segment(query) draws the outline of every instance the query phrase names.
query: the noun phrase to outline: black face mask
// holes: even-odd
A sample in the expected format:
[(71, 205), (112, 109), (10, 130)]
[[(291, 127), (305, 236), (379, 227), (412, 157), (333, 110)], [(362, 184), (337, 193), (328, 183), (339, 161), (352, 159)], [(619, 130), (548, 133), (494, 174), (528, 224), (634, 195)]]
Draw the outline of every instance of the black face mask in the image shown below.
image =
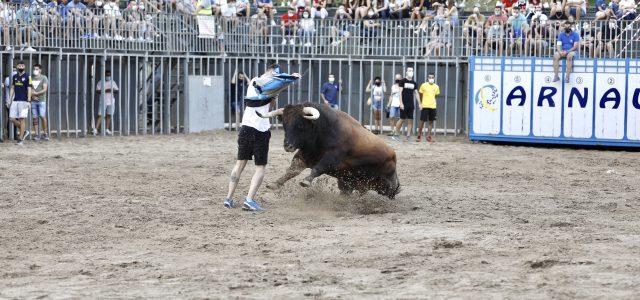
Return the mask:
[(16, 70), (20, 73), (23, 73), (25, 70), (25, 68), (19, 68)]
[(566, 28), (565, 31), (567, 33), (571, 33), (572, 29), (571, 31), (571, 28)]
[(377, 86), (380, 86), (381, 84), (381, 82), (375, 82), (376, 87)]
[(398, 84), (400, 83), (400, 80), (395, 80), (395, 83)]

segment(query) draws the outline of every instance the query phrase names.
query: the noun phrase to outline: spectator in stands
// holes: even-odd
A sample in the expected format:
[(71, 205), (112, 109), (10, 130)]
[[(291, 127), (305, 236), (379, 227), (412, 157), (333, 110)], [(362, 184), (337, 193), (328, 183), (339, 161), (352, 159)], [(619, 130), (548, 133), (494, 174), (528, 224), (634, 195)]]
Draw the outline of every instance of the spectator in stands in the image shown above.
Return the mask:
[[(111, 71), (106, 69), (105, 74), (105, 78), (99, 82), (96, 87), (96, 92), (100, 97), (98, 109), (98, 116), (96, 120), (96, 125), (92, 133), (95, 135), (101, 130), (101, 119), (104, 111), (106, 128), (105, 131), (106, 135), (111, 135), (111, 117), (114, 113), (115, 109), (115, 96), (113, 96), (119, 92), (118, 84), (111, 78)], [(104, 86), (104, 95), (102, 95)]]
[(301, 17), (301, 13), (306, 9), (307, 5), (307, 0), (292, 0), (290, 3), (290, 8), (292, 8), (294, 9), (297, 16), (300, 17)]
[[(10, 33), (13, 29), (16, 16), (13, 10), (7, 5), (3, 3), (0, 3), (0, 26), (2, 29), (2, 45), (6, 45), (5, 47), (5, 51), (11, 51), (12, 47), (11, 46)], [(7, 85), (8, 90), (9, 85)]]
[(430, 2), (421, 0), (410, 0), (411, 2), (411, 6), (410, 19), (413, 20), (421, 20), (423, 15), (422, 10), (423, 6), (423, 2), (427, 2), (427, 4), (430, 4)]
[(255, 0), (255, 5), (259, 10), (261, 9), (268, 18), (272, 21), (272, 25), (276, 25), (273, 21), (274, 14), (273, 13), (274, 8), (273, 1), (274, 0)]
[(436, 98), (440, 93), (440, 88), (435, 82), (435, 76), (433, 73), (429, 73), (426, 82), (421, 85), (419, 89), (419, 93), (421, 96), (421, 101), (419, 102), (420, 110), (420, 115), (418, 133), (416, 141), (420, 143), (425, 121), (428, 125), (427, 127), (426, 140), (428, 142), (434, 142), (431, 133), (437, 118), (437, 111), (436, 109), (437, 105)]
[(380, 19), (387, 19), (390, 17), (389, 8), (389, 1), (387, 0), (373, 0), (373, 4), (374, 12), (378, 15)]
[(20, 44), (21, 42), (21, 51), (33, 52), (37, 51), (31, 47), (31, 42), (32, 38), (38, 38), (38, 34), (39, 35), (34, 26), (35, 22), (35, 9), (29, 5), (28, 0), (24, 0), (21, 7), (16, 14), (16, 18), (18, 25), (17, 39)]
[[(431, 24), (432, 28), (431, 33), (433, 33), (433, 24), (437, 23), (437, 24), (441, 26), (443, 25), (446, 18), (445, 14), (445, 10), (444, 6), (440, 5), (437, 8), (435, 16), (432, 17), (434, 18), (423, 18), (420, 25), (419, 25), (417, 30), (413, 32), (415, 33), (413, 34), (420, 34), (421, 32), (426, 35), (429, 24)], [(434, 22), (429, 22), (430, 19), (433, 19)]]
[(564, 15), (567, 16), (573, 16), (577, 22), (580, 20), (581, 16), (586, 15), (586, 0), (566, 0), (566, 4), (564, 7)]
[(346, 43), (351, 34), (348, 30), (352, 19), (351, 15), (348, 14), (344, 6), (340, 5), (334, 17), (334, 24), (336, 25), (331, 28), (332, 40), (333, 40), (332, 45), (337, 46), (342, 43)]
[(445, 8), (445, 17), (449, 19), (451, 23), (451, 26), (458, 26), (459, 24), (459, 15), (457, 7), (455, 6), (453, 1), (448, 1), (448, 8)]
[(63, 21), (67, 22), (62, 26), (68, 26), (72, 28), (73, 35), (72, 38), (88, 38), (89, 36), (85, 34), (85, 25), (84, 27), (85, 20), (85, 16), (84, 11), (86, 7), (80, 0), (74, 0), (67, 3), (66, 8), (66, 17)]
[(601, 26), (599, 32), (596, 37), (596, 47), (594, 53), (595, 57), (616, 57), (616, 45), (618, 44), (621, 31), (619, 24), (613, 16), (609, 16), (608, 20), (601, 22)]
[(562, 0), (556, 0), (555, 3), (552, 3), (549, 18), (552, 20), (561, 20), (566, 19), (566, 17), (564, 13), (565, 9), (565, 6)]
[(534, 56), (538, 56), (544, 54), (544, 49), (547, 49), (548, 45), (547, 41), (549, 36), (548, 31), (545, 25), (547, 21), (542, 19), (539, 15), (538, 17), (534, 16), (532, 19), (530, 28), (527, 32), (527, 39), (525, 45), (525, 55)]
[[(31, 78), (32, 86), (32, 100), (31, 107), (34, 132), (33, 140), (43, 140), (48, 141), (49, 139), (47, 132), (46, 106), (49, 83), (47, 76), (42, 74), (42, 66), (39, 64), (34, 64)], [(41, 122), (40, 133), (38, 132), (39, 121)]]
[(268, 35), (268, 29), (267, 25), (268, 19), (266, 12), (270, 9), (266, 8), (258, 8), (258, 13), (251, 16), (251, 32), (252, 36), (257, 37), (266, 38)]
[(494, 14), (487, 19), (487, 22), (485, 22), (485, 27), (489, 28), (489, 27), (494, 25), (495, 22), (499, 22), (498, 23), (501, 27), (505, 26), (508, 20), (508, 18), (504, 13), (503, 15), (502, 7), (501, 5), (497, 5), (494, 9)]
[(627, 20), (632, 20), (636, 19), (637, 15), (636, 8), (637, 10), (637, 5), (634, 0), (621, 0), (619, 4), (620, 11), (622, 12), (622, 17), (621, 15), (620, 19)]
[(321, 19), (324, 19), (328, 17), (328, 12), (326, 9), (326, 0), (313, 0), (313, 4), (311, 7), (310, 13), (312, 18), (316, 18), (317, 17)]
[(335, 83), (335, 77), (333, 74), (329, 74), (328, 78), (328, 82), (324, 83), (321, 88), (320, 95), (324, 103), (328, 105), (332, 108), (339, 110), (340, 108), (338, 102), (339, 98), (338, 96), (341, 90), (341, 86), (342, 82), (340, 79), (339, 83)]
[(134, 41), (137, 34), (141, 40), (143, 37), (139, 34), (141, 31), (142, 18), (143, 18), (142, 14), (137, 10), (137, 4), (135, 0), (131, 0), (128, 6), (124, 9), (123, 13), (123, 17), (125, 24), (125, 32), (127, 32), (129, 41)]
[(391, 93), (387, 107), (389, 111), (389, 124), (392, 129), (389, 135), (392, 136), (396, 136), (398, 135), (395, 130), (395, 126), (397, 121), (399, 121), (400, 116), (401, 94), (401, 89), (400, 82), (402, 79), (402, 74), (396, 74), (394, 83), (391, 88)]
[(527, 26), (527, 21), (524, 15), (525, 7), (521, 6), (522, 9), (512, 9), (512, 17), (510, 17), (508, 21), (509, 33), (510, 42), (508, 50), (512, 55), (517, 51), (521, 56), (522, 54), (523, 46), (525, 42)]
[(111, 38), (112, 35), (116, 40), (121, 40), (124, 38), (119, 34), (120, 32), (119, 25), (123, 23), (122, 15), (120, 9), (115, 0), (107, 0), (107, 2), (103, 5), (104, 15), (103, 17), (104, 25), (103, 24), (105, 30), (104, 33), (105, 38)]
[(367, 46), (371, 42), (378, 36), (378, 30), (382, 27), (381, 23), (377, 20), (377, 16), (372, 8), (368, 10), (367, 15), (363, 19), (363, 38), (364, 36), (363, 46)]
[(19, 132), (18, 139), (18, 145), (22, 145), (23, 141), (31, 134), (26, 128), (25, 120), (28, 116), (32, 93), (32, 86), (31, 79), (25, 68), (25, 64), (23, 61), (19, 61), (17, 65), (17, 74), (12, 76), (9, 98), (11, 102), (10, 109), (10, 118), (15, 127), (17, 127)]
[(565, 83), (570, 83), (570, 75), (572, 71), (573, 60), (577, 52), (580, 41), (580, 37), (578, 32), (572, 30), (573, 23), (569, 21), (565, 21), (563, 25), (564, 31), (559, 33), (557, 39), (557, 50), (554, 56), (553, 63), (554, 73), (554, 77), (553, 81), (556, 82), (560, 80), (558, 75), (559, 71), (559, 65), (560, 59), (565, 58), (567, 62)]
[(237, 28), (238, 24), (238, 20), (236, 0), (229, 0), (225, 3), (221, 3), (220, 10), (220, 14), (222, 17), (223, 23), (222, 21), (223, 32), (229, 32), (231, 28)]
[(485, 16), (480, 13), (479, 7), (474, 7), (471, 15), (467, 19), (464, 24), (462, 33), (467, 45), (466, 49), (477, 49), (481, 43), (483, 36), (483, 31), (485, 20)]
[[(445, 20), (443, 26), (438, 23), (434, 23), (432, 27), (431, 39), (429, 43), (427, 44), (425, 56), (431, 56), (432, 51), (437, 55), (447, 55), (444, 53), (450, 53), (453, 38), (452, 33), (453, 29), (451, 25), (450, 20)], [(442, 52), (443, 49), (447, 52)]]
[(310, 47), (313, 45), (312, 42), (315, 31), (315, 23), (311, 17), (310, 12), (305, 10), (302, 14), (302, 18), (300, 22), (299, 36), (301, 37), (301, 43), (306, 47)]
[(103, 20), (104, 11), (102, 10), (103, 4), (101, 0), (97, 1), (93, 0), (87, 0), (86, 5), (87, 9), (85, 10), (86, 14), (85, 23), (89, 25), (90, 29), (89, 34), (88, 32), (89, 37), (94, 38), (100, 38), (98, 30), (100, 24)]
[(247, 89), (249, 83), (248, 79), (242, 71), (238, 72), (236, 69), (236, 71), (231, 79), (231, 91), (230, 112), (233, 117), (236, 124), (236, 129), (239, 130), (241, 121), (240, 116), (242, 108), (242, 104), (244, 99), (244, 94)]
[(189, 15), (195, 15), (196, 13), (196, 8), (192, 1), (190, 0), (173, 0), (171, 1), (175, 1), (176, 10), (184, 14)]
[(239, 17), (246, 17), (251, 16), (251, 6), (249, 2), (249, 0), (236, 0), (236, 15)]
[(504, 26), (501, 24), (499, 19), (494, 19), (489, 28), (486, 35), (487, 36), (484, 47), (484, 51), (485, 55), (489, 53), (488, 50), (490, 48), (496, 51), (498, 56), (502, 56), (503, 52), (504, 43), (505, 35)]
[(375, 134), (379, 134), (382, 132), (381, 117), (381, 113), (384, 101), (384, 95), (386, 92), (386, 85), (384, 81), (378, 76), (368, 82), (365, 92), (371, 93), (369, 99), (372, 112), (374, 120), (374, 127), (371, 131)]
[(393, 19), (399, 19), (408, 18), (410, 15), (410, 0), (395, 0), (393, 7), (390, 6), (390, 17)]
[(591, 24), (588, 22), (583, 22), (581, 30), (580, 52), (590, 57), (594, 57), (595, 45), (595, 29), (591, 28)]
[(298, 22), (298, 15), (295, 13), (296, 9), (290, 7), (287, 13), (282, 15), (281, 18), (282, 43), (282, 45), (286, 45), (286, 36), (289, 36), (290, 38), (289, 42), (291, 46), (295, 45), (295, 33), (297, 32)]
[(197, 15), (214, 15), (212, 14), (218, 15), (219, 11), (217, 7), (214, 11), (212, 0), (198, 0), (195, 6), (195, 10)]

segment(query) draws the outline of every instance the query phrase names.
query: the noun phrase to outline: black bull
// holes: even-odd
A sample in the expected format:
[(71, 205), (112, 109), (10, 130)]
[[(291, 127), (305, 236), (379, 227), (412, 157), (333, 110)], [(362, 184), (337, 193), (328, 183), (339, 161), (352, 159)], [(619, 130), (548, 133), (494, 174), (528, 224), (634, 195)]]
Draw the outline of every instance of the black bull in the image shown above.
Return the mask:
[(337, 178), (339, 190), (344, 194), (349, 194), (356, 190), (363, 193), (369, 190), (373, 190), (392, 199), (398, 194), (400, 185), (396, 173), (396, 152), (381, 139), (367, 130), (359, 123), (346, 113), (335, 110), (327, 106), (314, 103), (305, 103), (298, 105), (288, 105), (283, 108), (270, 112), (260, 117), (271, 117), (278, 116), (284, 127), (285, 132), (284, 147), (287, 152), (297, 151), (287, 172), (275, 182), (266, 186), (272, 189), (281, 187), (285, 182), (298, 175), (306, 168), (311, 168), (311, 174), (299, 183), (305, 187), (309, 186), (315, 177), (325, 174)]

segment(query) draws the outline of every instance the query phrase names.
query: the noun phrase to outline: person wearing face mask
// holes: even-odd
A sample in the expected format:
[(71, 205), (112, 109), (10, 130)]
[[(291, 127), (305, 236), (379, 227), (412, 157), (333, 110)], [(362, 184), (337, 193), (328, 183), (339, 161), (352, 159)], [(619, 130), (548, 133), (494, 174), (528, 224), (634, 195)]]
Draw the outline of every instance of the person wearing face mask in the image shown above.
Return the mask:
[[(0, 142), (6, 138), (10, 137), (11, 126), (12, 122), (10, 118), (10, 108), (11, 104), (10, 93), (10, 88), (13, 76), (17, 74), (17, 70), (16, 67), (13, 67), (12, 73), (8, 74), (4, 79), (2, 83), (3, 96), (3, 104), (2, 108), (3, 112), (3, 123), (0, 127)], [(17, 138), (19, 135), (17, 127), (14, 127), (14, 132), (13, 136)]]
[(465, 39), (468, 50), (477, 49), (481, 47), (481, 41), (483, 34), (483, 30), (485, 22), (485, 16), (480, 13), (479, 7), (475, 6), (473, 10), (472, 14), (468, 17), (463, 26), (463, 35)]
[(396, 74), (394, 83), (391, 88), (391, 94), (388, 101), (387, 108), (389, 111), (389, 124), (392, 129), (391, 133), (389, 133), (389, 136), (396, 136), (397, 134), (395, 130), (395, 126), (400, 117), (401, 95), (401, 91), (400, 82), (402, 79), (402, 74)]
[(528, 36), (525, 45), (526, 56), (538, 56), (543, 54), (544, 49), (548, 49), (548, 31), (546, 27), (543, 22), (547, 21), (540, 21), (540, 18), (533, 18), (532, 20), (530, 29), (527, 32)]
[(554, 77), (553, 81), (556, 82), (560, 80), (558, 75), (559, 71), (559, 63), (562, 58), (566, 59), (566, 73), (565, 82), (570, 84), (570, 75), (572, 70), (573, 60), (577, 53), (578, 47), (581, 39), (578, 32), (572, 30), (573, 22), (565, 21), (563, 25), (563, 31), (558, 34), (556, 50), (553, 61)]
[[(396, 123), (395, 132), (399, 134), (403, 124), (406, 122), (407, 128), (407, 135), (405, 141), (409, 141), (413, 133), (413, 121), (415, 109), (415, 102), (419, 102), (419, 95), (417, 89), (417, 83), (413, 80), (414, 72), (413, 67), (406, 67), (406, 77), (400, 80), (399, 85), (401, 89), (401, 94), (402, 100), (400, 106), (400, 120)], [(399, 140), (398, 134), (391, 137), (395, 140)]]
[(313, 38), (313, 35), (315, 31), (315, 24), (308, 11), (305, 10), (302, 14), (302, 18), (300, 22), (299, 36), (301, 37), (301, 41), (305, 47), (310, 47), (313, 45), (311, 42)]
[(418, 135), (416, 141), (420, 143), (425, 121), (428, 123), (426, 138), (426, 142), (434, 142), (431, 133), (434, 126), (434, 122), (437, 117), (436, 102), (436, 98), (440, 93), (440, 88), (435, 82), (435, 75), (429, 72), (427, 81), (421, 85), (419, 91), (422, 101), (419, 102), (420, 108), (420, 118), (418, 126)]
[[(98, 115), (96, 121), (96, 125), (93, 130), (93, 136), (99, 133), (101, 129), (101, 121), (104, 111), (106, 128), (105, 131), (106, 135), (111, 135), (111, 117), (114, 113), (115, 109), (115, 98), (114, 94), (118, 94), (119, 90), (118, 86), (111, 76), (111, 71), (106, 69), (105, 74), (105, 78), (99, 82), (96, 86), (96, 92), (100, 98), (98, 108)], [(102, 94), (104, 89), (104, 95)]]
[(331, 31), (331, 36), (333, 41), (331, 46), (338, 46), (341, 44), (346, 42), (351, 35), (349, 31), (349, 25), (351, 24), (352, 18), (347, 12), (345, 8), (341, 5), (334, 16), (334, 22), (335, 26), (332, 26)]
[(508, 17), (502, 13), (502, 7), (500, 6), (496, 6), (494, 10), (494, 14), (487, 19), (487, 22), (485, 22), (485, 26), (487, 29), (496, 22), (497, 22), (502, 26), (503, 26), (507, 23), (508, 19)]
[(326, 82), (321, 86), (320, 96), (324, 103), (335, 109), (339, 110), (340, 109), (338, 101), (338, 96), (341, 89), (341, 85), (342, 81), (340, 79), (339, 83), (335, 83), (335, 77), (333, 74), (329, 74), (328, 78), (328, 82)]
[(375, 79), (369, 81), (365, 91), (371, 95), (368, 101), (368, 105), (370, 105), (374, 121), (374, 126), (371, 132), (375, 134), (380, 134), (382, 130), (381, 121), (381, 113), (384, 99), (384, 95), (386, 92), (386, 85), (383, 80), (379, 77), (375, 77)]
[(565, 9), (565, 6), (562, 0), (556, 0), (556, 2), (552, 4), (550, 12), (550, 19), (553, 20), (561, 20), (566, 19), (566, 17), (564, 13)]
[(19, 61), (17, 65), (17, 73), (12, 76), (9, 97), (11, 103), (9, 116), (12, 122), (18, 129), (19, 134), (18, 137), (18, 145), (22, 145), (24, 140), (31, 134), (27, 129), (26, 131), (25, 120), (28, 116), (32, 94), (32, 84), (30, 75), (25, 71), (25, 64), (23, 61)]
[[(33, 140), (41, 140), (49, 141), (47, 126), (46, 109), (47, 94), (49, 83), (47, 76), (42, 74), (42, 66), (39, 64), (34, 64), (31, 78), (32, 80), (32, 102), (31, 106), (33, 122), (34, 133)], [(41, 125), (40, 128), (40, 135), (38, 130), (39, 120)]]
[(511, 38), (510, 44), (508, 50), (512, 54), (516, 53), (522, 54), (523, 45), (525, 41), (525, 37), (524, 32), (527, 21), (524, 15), (522, 10), (513, 9), (513, 17), (509, 19), (508, 23), (510, 28), (509, 34)]
[(363, 46), (367, 46), (371, 42), (372, 42), (375, 37), (377, 37), (379, 28), (381, 28), (381, 23), (376, 21), (377, 17), (373, 9), (369, 9), (366, 16), (363, 19), (363, 35), (364, 39), (363, 42)]
[(295, 40), (294, 35), (297, 31), (298, 21), (298, 16), (295, 12), (295, 8), (289, 8), (287, 13), (283, 14), (280, 18), (281, 18), (281, 23), (282, 41), (282, 45), (286, 45), (286, 37), (289, 36), (291, 37), (289, 41), (290, 45), (293, 46), (295, 45)]
[(501, 56), (503, 52), (503, 48), (505, 47), (505, 32), (503, 27), (498, 21), (494, 21), (493, 23), (487, 31), (487, 36), (484, 47), (484, 51), (485, 55), (489, 53), (489, 49), (492, 49), (496, 51), (498, 56)]

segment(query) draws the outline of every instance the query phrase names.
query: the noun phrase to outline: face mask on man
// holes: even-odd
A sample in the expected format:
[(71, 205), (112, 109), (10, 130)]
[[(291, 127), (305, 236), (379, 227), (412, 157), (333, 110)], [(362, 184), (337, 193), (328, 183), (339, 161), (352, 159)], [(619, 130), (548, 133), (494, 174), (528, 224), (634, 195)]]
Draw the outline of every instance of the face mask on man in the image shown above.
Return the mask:
[(435, 79), (431, 78), (427, 80), (429, 81), (428, 82), (431, 84), (433, 84), (435, 81)]
[(108, 74), (105, 78), (106, 81), (111, 81), (111, 76), (109, 75)]
[(406, 74), (407, 78), (411, 79), (413, 77), (414, 73), (413, 71), (407, 71)]
[(335, 79), (334, 77), (329, 77), (328, 79), (330, 83), (334, 83)]
[(572, 29), (570, 28), (565, 28), (564, 32), (565, 30), (565, 33), (569, 34), (567, 33), (571, 33)]
[(375, 85), (378, 86), (382, 85), (381, 84), (381, 82), (379, 81), (375, 81)]
[(103, 2), (99, 1), (97, 1), (96, 4), (97, 7), (102, 7), (103, 6)]
[(23, 73), (25, 70), (25, 68), (23, 67), (18, 67), (17, 69), (19, 73)]
[(369, 11), (368, 14), (369, 17), (373, 17), (374, 13), (373, 11)]
[(303, 18), (308, 18), (309, 16), (306, 12), (304, 15), (303, 13)]
[(33, 75), (35, 76), (39, 76), (40, 74), (40, 70), (37, 69), (33, 71)]
[(500, 10), (495, 10), (494, 14), (496, 15), (500, 15)]

